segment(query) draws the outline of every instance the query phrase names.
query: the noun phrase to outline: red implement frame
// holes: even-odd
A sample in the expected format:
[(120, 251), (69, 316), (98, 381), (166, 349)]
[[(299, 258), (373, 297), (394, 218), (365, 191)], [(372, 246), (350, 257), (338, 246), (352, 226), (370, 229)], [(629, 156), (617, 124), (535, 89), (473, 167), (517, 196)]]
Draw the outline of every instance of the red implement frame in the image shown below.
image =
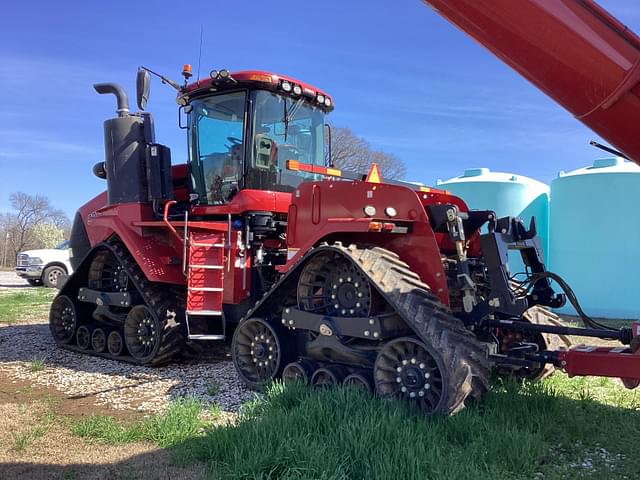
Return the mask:
[(633, 328), (634, 340), (631, 348), (625, 347), (602, 347), (581, 345), (566, 351), (559, 352), (557, 365), (561, 368), (570, 376), (597, 376), (621, 378), (626, 388), (634, 388), (640, 385), (640, 323), (634, 323)]

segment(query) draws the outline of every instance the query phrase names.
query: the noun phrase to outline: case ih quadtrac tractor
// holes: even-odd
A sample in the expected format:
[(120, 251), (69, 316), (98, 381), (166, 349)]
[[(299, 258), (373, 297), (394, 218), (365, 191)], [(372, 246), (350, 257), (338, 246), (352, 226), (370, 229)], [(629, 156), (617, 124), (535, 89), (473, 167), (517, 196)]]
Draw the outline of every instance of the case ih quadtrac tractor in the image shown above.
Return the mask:
[[(116, 95), (118, 117), (105, 121), (105, 161), (94, 166), (94, 173), (107, 181), (107, 190), (79, 209), (74, 222), (71, 243), (75, 271), (52, 303), (50, 329), (57, 343), (65, 348), (144, 365), (159, 365), (198, 346), (205, 349), (231, 337), (231, 352), (238, 374), (246, 384), (257, 389), (274, 379), (297, 380), (318, 386), (342, 383), (411, 402), (427, 413), (454, 413), (487, 389), (492, 372), (537, 380), (557, 366), (572, 375), (619, 376), (630, 389), (640, 383), (639, 325), (614, 331), (584, 315), (568, 284), (545, 269), (534, 222), (527, 227), (516, 218), (496, 218), (495, 212), (470, 210), (464, 201), (444, 191), (381, 179), (375, 167), (367, 174), (342, 171), (325, 162), (325, 115), (333, 109), (332, 97), (315, 87), (288, 77), (260, 71), (212, 72), (210, 78), (189, 84), (190, 68), (184, 68), (185, 85), (160, 77), (178, 90), (178, 103), (188, 137), (189, 163), (171, 166), (169, 149), (155, 141), (151, 114), (130, 112), (126, 94), (117, 84), (95, 84), (96, 91)], [(562, 326), (545, 307), (560, 307), (568, 298), (581, 314), (586, 328)], [(572, 334), (619, 340), (626, 346), (558, 348)], [(138, 107), (145, 109), (150, 74), (141, 68), (138, 78)], [(507, 266), (509, 252), (520, 254), (527, 268), (523, 276), (513, 277)], [(565, 294), (552, 291), (551, 280), (560, 285)]]

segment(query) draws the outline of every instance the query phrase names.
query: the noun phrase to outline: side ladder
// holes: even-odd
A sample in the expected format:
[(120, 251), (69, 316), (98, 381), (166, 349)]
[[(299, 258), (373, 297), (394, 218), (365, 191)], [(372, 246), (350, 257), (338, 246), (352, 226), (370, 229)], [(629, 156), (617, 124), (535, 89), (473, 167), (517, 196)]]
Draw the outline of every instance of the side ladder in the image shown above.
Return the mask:
[(189, 235), (188, 254), (186, 261), (186, 269), (188, 292), (187, 298), (186, 321), (189, 340), (224, 340), (226, 332), (225, 322), (222, 307), (225, 255), (225, 232), (191, 231)]

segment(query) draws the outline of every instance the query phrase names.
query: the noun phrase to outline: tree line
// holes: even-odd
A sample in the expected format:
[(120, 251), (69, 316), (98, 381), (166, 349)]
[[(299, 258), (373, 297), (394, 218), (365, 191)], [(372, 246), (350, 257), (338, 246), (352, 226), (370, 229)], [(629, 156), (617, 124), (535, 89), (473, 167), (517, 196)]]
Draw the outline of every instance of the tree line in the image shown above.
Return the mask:
[(13, 192), (9, 198), (12, 211), (5, 213), (0, 213), (0, 267), (11, 267), (15, 266), (17, 254), (26, 250), (41, 248), (53, 248), (69, 236), (71, 223), (67, 215), (61, 210), (52, 206), (48, 198), (42, 195), (32, 195), (22, 192)]
[(331, 159), (328, 158), (329, 148), (325, 148), (327, 163), (331, 162), (336, 168), (361, 173), (367, 173), (372, 163), (378, 164), (382, 177), (392, 179), (403, 179), (406, 173), (406, 167), (403, 161), (395, 155), (379, 150), (372, 148), (371, 144), (365, 139), (354, 134), (351, 129), (344, 127), (339, 127), (331, 126)]

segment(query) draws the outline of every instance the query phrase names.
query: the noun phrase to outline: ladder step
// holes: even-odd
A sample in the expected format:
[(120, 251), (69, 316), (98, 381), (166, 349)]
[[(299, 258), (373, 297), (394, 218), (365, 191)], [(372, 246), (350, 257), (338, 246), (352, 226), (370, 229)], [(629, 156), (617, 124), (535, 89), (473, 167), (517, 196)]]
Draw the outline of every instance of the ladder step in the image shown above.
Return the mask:
[(221, 270), (225, 268), (221, 265), (199, 265), (191, 264), (190, 263), (189, 268), (200, 269), (204, 269)]
[(190, 334), (189, 336), (188, 334), (188, 339), (193, 340), (225, 340), (225, 335), (221, 335), (201, 334)]
[(216, 310), (187, 310), (186, 313), (191, 316), (203, 315), (214, 316), (221, 316), (223, 312)]
[(224, 288), (204, 287), (188, 287), (188, 290), (191, 291), (214, 292), (222, 292)]
[(224, 248), (226, 245), (223, 243), (205, 243), (195, 242), (191, 242), (191, 244), (189, 245), (200, 247), (211, 247)]

